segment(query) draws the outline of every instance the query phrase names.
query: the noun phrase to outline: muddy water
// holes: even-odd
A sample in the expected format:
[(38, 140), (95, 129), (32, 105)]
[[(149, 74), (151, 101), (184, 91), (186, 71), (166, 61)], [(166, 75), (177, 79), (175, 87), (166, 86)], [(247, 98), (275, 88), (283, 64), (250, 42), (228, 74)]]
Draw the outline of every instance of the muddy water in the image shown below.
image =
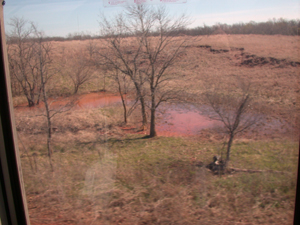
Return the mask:
[[(169, 136), (181, 136), (196, 135), (201, 129), (210, 128), (219, 125), (216, 121), (212, 121), (207, 117), (200, 115), (195, 108), (184, 109), (187, 106), (181, 105), (162, 105), (159, 109), (157, 115), (157, 124), (156, 126), (158, 135)], [(76, 103), (73, 109), (81, 109), (85, 108), (88, 109), (107, 106), (115, 104), (121, 104), (121, 97), (104, 93), (90, 93), (82, 95), (76, 99)], [(27, 107), (26, 104), (15, 107), (15, 111), (19, 112), (22, 111), (37, 110), (39, 109), (43, 110), (43, 103), (35, 107)], [(57, 99), (54, 101), (50, 100), (52, 108), (58, 108), (68, 103), (72, 99)]]
[[(49, 101), (51, 109), (56, 109), (64, 106), (69, 104), (73, 101), (73, 108), (76, 109), (88, 109), (107, 106), (110, 105), (117, 103), (121, 103), (121, 98), (118, 96), (102, 93), (90, 93), (88, 94), (84, 94), (80, 96), (68, 98), (61, 98), (53, 99), (49, 98)], [(19, 105), (15, 107), (15, 111), (19, 112), (22, 111), (32, 111), (37, 110), (39, 109), (44, 110), (44, 105), (42, 101), (41, 100), (40, 104), (33, 107), (29, 107), (26, 103)]]
[(77, 108), (84, 108), (88, 109), (106, 106), (112, 105), (116, 103), (121, 103), (121, 99), (120, 96), (111, 95), (103, 93), (90, 93), (88, 94), (83, 95), (78, 99), (77, 104)]
[[(160, 106), (157, 112), (157, 119), (156, 128), (158, 135), (165, 136), (186, 136), (197, 135), (202, 130), (208, 128), (213, 128), (222, 126), (221, 122), (212, 120), (206, 116), (202, 115), (198, 109), (190, 105), (182, 104), (173, 105), (167, 104)], [(79, 96), (77, 99), (61, 99), (50, 100), (52, 109), (59, 108), (66, 104), (72, 100), (76, 103), (72, 109), (88, 109), (107, 106), (117, 104), (121, 104), (121, 97), (105, 93), (90, 93)], [(287, 133), (291, 128), (286, 124), (276, 119), (272, 119), (272, 121), (266, 121), (264, 118), (264, 125), (260, 129), (260, 133), (264, 134), (273, 133)], [(15, 111), (19, 112), (36, 110), (44, 111), (42, 102), (39, 106), (28, 108), (26, 104), (15, 107)]]
[(175, 105), (168, 105), (162, 106), (158, 113), (158, 117), (157, 132), (159, 135), (168, 136), (185, 136), (196, 135), (203, 129), (216, 127), (222, 125), (220, 122), (212, 120), (206, 116), (201, 115), (199, 111), (195, 107), (190, 106), (186, 109), (187, 106), (180, 104)]

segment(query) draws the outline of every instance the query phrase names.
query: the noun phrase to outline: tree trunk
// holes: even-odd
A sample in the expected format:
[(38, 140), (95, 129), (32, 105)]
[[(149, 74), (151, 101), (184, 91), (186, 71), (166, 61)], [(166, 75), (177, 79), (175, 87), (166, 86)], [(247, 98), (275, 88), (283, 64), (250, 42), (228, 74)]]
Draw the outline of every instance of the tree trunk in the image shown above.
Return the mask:
[(103, 91), (105, 92), (106, 90), (106, 75), (104, 75)]
[(151, 104), (151, 115), (150, 128), (150, 132), (149, 137), (153, 137), (157, 136), (156, 130), (155, 127), (155, 114), (156, 110), (155, 103), (155, 98), (154, 91), (152, 91)]
[(230, 152), (232, 143), (234, 138), (234, 134), (230, 133), (229, 140), (227, 146), (226, 162), (227, 165), (227, 163), (230, 159)]
[(42, 87), (40, 87), (37, 99), (37, 103), (35, 104), (39, 105), (40, 97), (42, 89)]
[(27, 98), (28, 104), (29, 107), (33, 107), (35, 105), (33, 101), (31, 99)]
[(152, 108), (151, 110), (151, 115), (150, 128), (150, 132), (149, 137), (156, 137), (157, 135), (155, 127), (155, 108), (154, 111)]
[(123, 112), (124, 116), (124, 124), (127, 124), (127, 110), (125, 101), (124, 96), (121, 89), (121, 85), (118, 78), (117, 78), (119, 93), (121, 97), (123, 107), (124, 113)]
[[(53, 167), (51, 159), (52, 155), (51, 143), (52, 129), (51, 118), (49, 106), (47, 99), (48, 101), (46, 90), (46, 83), (44, 79), (45, 74), (44, 73), (43, 69), (44, 65), (41, 61), (42, 60), (41, 55), (39, 55), (40, 64), (40, 68), (41, 86), (43, 95), (43, 99), (45, 107), (47, 122), (47, 148), (49, 160), (49, 163), (52, 171), (53, 171)], [(41, 54), (41, 48), (39, 53), (40, 54)]]
[(45, 87), (43, 87), (43, 94), (44, 100), (43, 98), (44, 102), (46, 111), (47, 125), (47, 144), (48, 156), (51, 157), (52, 153), (52, 151), (50, 145), (52, 134), (52, 128), (50, 112), (46, 94)]
[[(52, 155), (51, 142), (51, 125), (50, 126), (50, 130), (48, 126), (47, 144), (48, 154), (49, 162), (51, 169), (51, 171), (53, 171), (53, 167), (51, 157), (52, 159)], [(51, 121), (49, 122), (51, 123)]]
[(49, 163), (52, 171), (53, 171), (53, 167), (51, 159), (52, 157), (51, 141), (52, 133), (52, 128), (50, 112), (49, 107), (47, 100), (47, 97), (45, 89), (45, 85), (43, 82), (42, 86), (43, 94), (43, 99), (45, 106), (46, 111), (47, 125), (47, 148), (49, 160)]
[(30, 97), (33, 102), (34, 102), (34, 96), (35, 98), (34, 91), (32, 90), (30, 90)]
[(77, 94), (79, 87), (79, 85), (75, 84), (74, 85), (74, 92), (73, 93), (74, 95)]
[(145, 130), (147, 126), (147, 119), (145, 103), (144, 96), (143, 96), (141, 91), (140, 86), (137, 82), (133, 80), (137, 93), (139, 100), (141, 104), (141, 108), (142, 120), (142, 125), (141, 130)]
[(141, 94), (140, 99), (141, 105), (142, 121), (142, 130), (145, 130), (147, 127), (147, 118), (145, 106), (145, 101), (143, 96)]
[(122, 100), (124, 111), (124, 124), (127, 124), (127, 112), (126, 105), (123, 99)]
[(30, 107), (33, 107), (35, 104), (33, 100), (30, 96), (30, 95), (27, 90), (26, 87), (22, 86), (23, 92), (27, 99), (28, 103), (29, 108)]

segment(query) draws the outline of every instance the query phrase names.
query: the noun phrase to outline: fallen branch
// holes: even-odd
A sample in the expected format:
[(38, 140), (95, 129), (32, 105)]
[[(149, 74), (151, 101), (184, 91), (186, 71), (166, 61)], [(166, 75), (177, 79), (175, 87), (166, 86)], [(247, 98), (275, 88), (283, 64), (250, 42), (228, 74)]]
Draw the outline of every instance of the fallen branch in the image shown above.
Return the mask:
[(288, 174), (288, 172), (281, 171), (271, 170), (257, 170), (245, 169), (233, 168), (229, 168), (227, 169), (231, 172), (241, 172), (256, 173), (261, 173), (265, 172), (276, 173), (284, 174)]

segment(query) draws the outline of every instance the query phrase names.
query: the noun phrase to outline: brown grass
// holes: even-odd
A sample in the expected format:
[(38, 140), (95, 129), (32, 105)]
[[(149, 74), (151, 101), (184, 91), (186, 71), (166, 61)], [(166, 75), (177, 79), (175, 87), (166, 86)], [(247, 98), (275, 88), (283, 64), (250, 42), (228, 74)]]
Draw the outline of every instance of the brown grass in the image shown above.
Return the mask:
[[(33, 224), (200, 224), (220, 223), (229, 224), (291, 224), (292, 220), (295, 185), (295, 159), (289, 154), (282, 152), (279, 156), (284, 164), (291, 162), (291, 168), (278, 168), (294, 172), (285, 175), (259, 174), (236, 174), (219, 176), (214, 176), (203, 168), (194, 167), (194, 158), (204, 160), (208, 164), (209, 158), (214, 152), (215, 145), (190, 139), (157, 139), (153, 141), (128, 139), (119, 139), (102, 144), (96, 139), (90, 144), (77, 141), (64, 143), (57, 140), (53, 160), (55, 171), (51, 173), (46, 156), (40, 155), (36, 156), (36, 169), (31, 170), (28, 164), (28, 158), (22, 157), (23, 169), (31, 219)], [(258, 158), (250, 152), (246, 155), (254, 160), (251, 163), (266, 159), (273, 161), (267, 156), (266, 151), (272, 151), (262, 142), (260, 147), (265, 153)], [(239, 145), (240, 147), (255, 148), (252, 143)], [(240, 161), (249, 166), (247, 160), (242, 157)], [(264, 164), (256, 167), (265, 168)]]
[[(142, 139), (143, 135), (121, 129), (122, 111), (118, 105), (93, 109), (72, 110), (53, 118), (53, 158), (54, 172), (51, 172), (46, 154), (46, 121), (44, 117), (36, 117), (36, 111), (16, 111), (16, 124), (19, 135), (22, 165), (31, 220), (33, 225), (44, 224), (234, 224), (292, 224), (294, 205), (298, 142), (278, 136), (273, 140), (263, 138), (255, 140), (246, 135), (235, 141), (233, 145), (231, 165), (240, 168), (284, 171), (286, 175), (265, 173), (257, 174), (240, 173), (215, 176), (205, 169), (196, 167), (195, 163), (199, 161), (210, 164), (212, 156), (219, 152), (222, 143), (213, 130), (204, 131), (198, 137), (161, 137), (153, 139)], [(236, 92), (240, 79), (249, 80), (252, 84), (256, 100), (263, 108), (263, 113), (294, 125), (299, 112), (299, 67), (284, 64), (242, 65), (241, 51), (233, 48), (245, 48), (244, 52), (259, 57), (271, 57), (299, 62), (299, 37), (250, 35), (217, 35), (200, 38), (190, 43), (179, 63), (167, 72), (183, 80), (170, 83), (173, 87), (185, 89), (186, 96), (200, 96), (203, 92), (220, 86), (225, 94)], [(72, 90), (66, 77), (57, 75), (55, 96)], [(79, 92), (83, 93), (99, 90), (102, 85), (102, 74), (100, 70), (98, 78), (85, 85)], [(55, 48), (83, 48), (88, 41), (70, 41), (68, 42), (53, 42)], [(206, 48), (196, 47), (200, 45), (210, 45), (212, 49), (225, 49), (229, 52), (214, 53)], [(138, 110), (130, 120), (130, 125), (136, 126), (139, 116)], [(115, 91), (114, 83), (109, 80), (107, 88)], [(15, 98), (18, 105), (22, 100)]]
[[(173, 77), (178, 78), (170, 83), (171, 86), (185, 90), (189, 96), (204, 92), (217, 86), (221, 87), (225, 93), (236, 91), (240, 80), (244, 80), (251, 83), (255, 98), (264, 108), (264, 113), (279, 117), (294, 125), (299, 111), (299, 65), (292, 66), (284, 63), (275, 64), (270, 62), (266, 64), (259, 64), (255, 66), (241, 64), (247, 55), (268, 59), (270, 57), (289, 62), (300, 62), (299, 53), (299, 37), (278, 35), (271, 36), (267, 35), (213, 35), (200, 37), (196, 39), (191, 37), (184, 55), (180, 57), (180, 61), (167, 71)], [(71, 95), (73, 88), (69, 79), (63, 72), (53, 77), (54, 85), (50, 84), (50, 95)], [(76, 49), (84, 50), (90, 41), (80, 41), (52, 42), (55, 58), (60, 59), (63, 48), (67, 55)], [(100, 91), (104, 86), (104, 76), (110, 73), (100, 70), (95, 73), (94, 79), (86, 83), (80, 88), (79, 93), (85, 93), (91, 91)], [(108, 91), (117, 92), (114, 82), (106, 77), (106, 87)], [(214, 53), (207, 48), (198, 48), (205, 45), (209, 45), (213, 49), (224, 49), (229, 52)], [(92, 40), (103, 51), (105, 51), (105, 41), (101, 40)], [(14, 98), (15, 105), (19, 104), (26, 101), (24, 98)], [(132, 48), (134, 40), (132, 37), (127, 40), (128, 48)], [(244, 48), (244, 56), (237, 48)]]

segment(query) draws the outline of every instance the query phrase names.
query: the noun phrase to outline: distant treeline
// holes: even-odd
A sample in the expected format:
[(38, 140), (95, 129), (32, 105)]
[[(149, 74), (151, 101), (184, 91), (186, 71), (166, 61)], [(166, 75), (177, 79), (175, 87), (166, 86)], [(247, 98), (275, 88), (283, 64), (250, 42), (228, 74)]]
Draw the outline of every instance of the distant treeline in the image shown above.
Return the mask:
[[(57, 36), (47, 36), (43, 38), (43, 41), (60, 41), (77, 40), (84, 40), (97, 39), (102, 38), (98, 35), (99, 36), (95, 35), (87, 34), (83, 32), (74, 32), (76, 33), (71, 33), (66, 36), (67, 37)], [(6, 36), (7, 42), (10, 44), (16, 43), (17, 42), (17, 38), (13, 36), (7, 35)], [(27, 41), (29, 41), (35, 40), (35, 37), (28, 36)], [(26, 41), (27, 40), (24, 40), (22, 41)]]
[(300, 20), (286, 20), (281, 18), (276, 20), (277, 19), (270, 20), (266, 22), (261, 22), (257, 23), (253, 21), (246, 23), (239, 23), (231, 25), (223, 24), (220, 23), (212, 26), (208, 26), (204, 25), (203, 27), (199, 27), (191, 29), (188, 29), (184, 31), (186, 35), (190, 35), (194, 36), (199, 35), (225, 34), (250, 34), (273, 35), (278, 35), (276, 34), (285, 35), (291, 35), (295, 36), (300, 34)]
[[(276, 19), (270, 20), (266, 22), (258, 22), (251, 21), (247, 23), (238, 23), (231, 25), (218, 23), (218, 24), (211, 26), (205, 26), (193, 28), (187, 29), (185, 28), (181, 30), (174, 32), (174, 36), (185, 35), (195, 36), (202, 35), (228, 34), (250, 34), (273, 35), (290, 35), (294, 36), (296, 35), (300, 35), (300, 20), (287, 20), (280, 18), (282, 19)], [(88, 34), (84, 32), (69, 33), (66, 37), (57, 36), (55, 37), (47, 37), (43, 39), (46, 41), (56, 41), (79, 40), (98, 39), (103, 37), (96, 35)], [(8, 41), (12, 43), (15, 41), (13, 37), (7, 37)], [(153, 36), (157, 35), (154, 31)]]

